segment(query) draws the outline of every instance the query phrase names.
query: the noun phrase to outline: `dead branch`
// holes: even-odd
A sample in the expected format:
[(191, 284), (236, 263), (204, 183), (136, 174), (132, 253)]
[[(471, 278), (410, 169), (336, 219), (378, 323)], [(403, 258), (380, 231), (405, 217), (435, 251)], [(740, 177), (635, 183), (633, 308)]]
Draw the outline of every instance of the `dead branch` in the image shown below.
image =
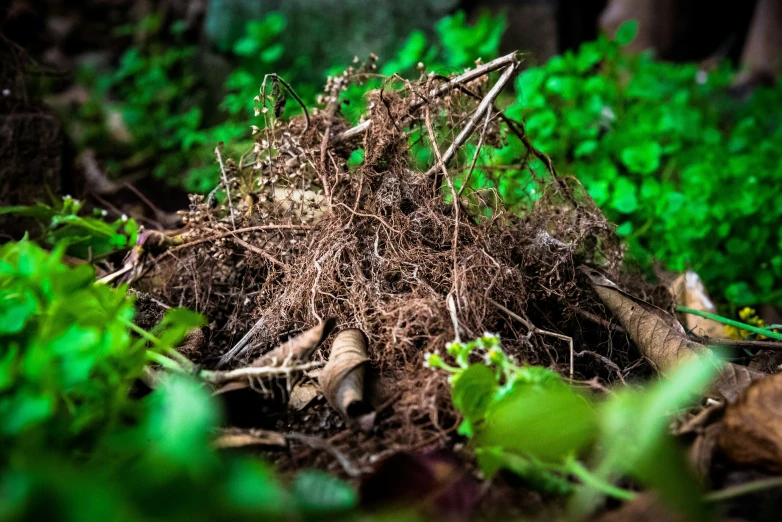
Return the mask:
[[(427, 98), (420, 97), (412, 101), (409, 105), (409, 110), (412, 111), (423, 106), (432, 100), (446, 94), (459, 85), (468, 83), (480, 77), (508, 66), (515, 69), (520, 61), (518, 52), (514, 52), (491, 61), (472, 70), (464, 73), (454, 78), (449, 82), (431, 90)], [(328, 146), (333, 146), (351, 138), (363, 134), (372, 124), (372, 120), (370, 119), (341, 133), (331, 139)]]
[(443, 155), (442, 160), (432, 167), (426, 174), (427, 177), (441, 169), (443, 165), (447, 165), (454, 156), (457, 150), (470, 138), (476, 127), (477, 123), (493, 105), (497, 97), (516, 70), (519, 65), (513, 64), (508, 67), (483, 100), (479, 105), (471, 119)]
[(274, 376), (284, 376), (288, 377), (292, 374), (322, 367), (324, 363), (322, 360), (292, 365), (273, 366), (255, 367), (246, 367), (233, 370), (223, 371), (214, 371), (200, 370), (199, 377), (206, 382), (213, 385), (223, 385), (227, 383), (238, 381), (248, 381), (266, 378)]

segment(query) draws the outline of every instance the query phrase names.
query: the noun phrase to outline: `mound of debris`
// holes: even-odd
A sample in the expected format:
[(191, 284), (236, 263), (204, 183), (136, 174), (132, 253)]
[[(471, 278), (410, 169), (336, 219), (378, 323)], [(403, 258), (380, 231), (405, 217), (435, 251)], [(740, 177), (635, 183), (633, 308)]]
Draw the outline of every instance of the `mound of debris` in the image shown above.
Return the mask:
[[(269, 74), (256, 101), (256, 114), (265, 120), (253, 148), (239, 159), (225, 158), (215, 149), (222, 182), (209, 197), (192, 196), (190, 210), (182, 213), (186, 228), (169, 233), (145, 232), (116, 278), (135, 282), (143, 309), (150, 313), (157, 306), (186, 306), (201, 312), (210, 320), (209, 330), (194, 332), (181, 352), (205, 370), (201, 373), (225, 402), (231, 427), (217, 443), (222, 447), (255, 446), (284, 471), (316, 466), (349, 477), (361, 476), (386, 456), (427, 448), (457, 451), (463, 440), (455, 432), (459, 419), (451, 401), (447, 376), (427, 369), (424, 355), (441, 349), (452, 340), (469, 340), (491, 331), (501, 337), (504, 349), (517, 360), (554, 369), (578, 385), (601, 391), (615, 382), (644, 378), (671, 361), (654, 353), (658, 346), (696, 347), (670, 313), (671, 293), (618, 270), (624, 253), (615, 231), (576, 180), (558, 175), (547, 156), (532, 146), (523, 123), (506, 117), (497, 100), (520, 66), (515, 52), (450, 78), (429, 74), (414, 82), (392, 77), (369, 95), (364, 121), (352, 127), (340, 113), (342, 92), (374, 76), (374, 59), (329, 79), (320, 107), (286, 122), (280, 118), (288, 96), (300, 100), (284, 79)], [(527, 176), (529, 199), (518, 208), (506, 209), (497, 189), (510, 168), (518, 178)], [(510, 165), (490, 159), (510, 139), (520, 141), (522, 153)], [(423, 168), (415, 153), (428, 149), (431, 159)], [(619, 291), (611, 280), (631, 291), (634, 297)], [(745, 372), (735, 380), (757, 377)]]

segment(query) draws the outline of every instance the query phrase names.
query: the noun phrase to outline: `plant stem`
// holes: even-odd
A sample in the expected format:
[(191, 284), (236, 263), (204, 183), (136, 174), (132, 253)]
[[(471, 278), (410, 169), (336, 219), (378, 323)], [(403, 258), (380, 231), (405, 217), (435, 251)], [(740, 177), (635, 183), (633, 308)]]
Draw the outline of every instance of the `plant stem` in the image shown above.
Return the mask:
[(703, 497), (708, 502), (715, 502), (727, 500), (744, 495), (768, 489), (782, 487), (782, 477), (771, 477), (730, 487), (717, 491), (711, 492)]
[(188, 373), (177, 362), (163, 355), (153, 351), (147, 350), (146, 355), (147, 360), (160, 364), (164, 369), (175, 372), (180, 373)]
[(603, 493), (607, 496), (622, 500), (632, 500), (636, 497), (635, 493), (618, 487), (604, 481), (596, 476), (588, 470), (580, 463), (574, 460), (570, 460), (565, 467), (567, 471), (574, 475), (586, 485)]
[[(195, 365), (187, 358), (173, 348), (169, 348), (165, 350), (170, 357), (165, 357), (170, 360), (174, 358), (183, 372), (188, 372), (192, 373), (194, 371)], [(156, 346), (161, 347), (162, 343), (157, 337), (130, 321), (120, 318), (120, 321), (129, 328), (143, 338)]]
[(137, 325), (131, 321), (127, 320), (123, 318), (118, 318), (120, 322), (146, 340), (157, 346), (161, 346), (161, 341), (156, 337), (152, 334)]
[(698, 316), (716, 321), (725, 324), (756, 333), (773, 339), (782, 340), (782, 333), (773, 332), (773, 331), (762, 328), (760, 328), (704, 311), (697, 310), (682, 306), (676, 306), (676, 311)]

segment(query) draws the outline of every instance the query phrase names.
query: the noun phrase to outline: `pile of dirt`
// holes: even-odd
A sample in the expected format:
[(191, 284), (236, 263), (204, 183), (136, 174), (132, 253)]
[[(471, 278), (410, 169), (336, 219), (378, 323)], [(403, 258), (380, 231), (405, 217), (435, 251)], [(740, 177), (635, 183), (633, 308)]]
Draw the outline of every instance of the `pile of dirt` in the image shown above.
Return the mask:
[[(338, 330), (359, 329), (365, 334), (370, 362), (365, 384), (377, 417), (368, 432), (349, 425), (316, 393), (317, 371), (307, 373), (294, 389), (315, 389), (302, 404), (274, 404), (242, 394), (225, 394), (232, 425), (299, 434), (288, 452), (269, 451), (266, 455), (284, 469), (319, 466), (342, 475), (371, 468), (375, 461), (395, 452), (425, 448), (453, 448), (461, 441), (454, 431), (459, 420), (451, 402), (446, 375), (426, 369), (423, 357), (455, 339), (470, 340), (488, 331), (500, 335), (505, 350), (518, 360), (553, 368), (576, 383), (598, 389), (612, 382), (651, 371), (625, 334), (601, 318), (608, 314), (575, 268), (586, 264), (618, 279), (623, 252), (614, 230), (576, 180), (559, 177), (547, 157), (531, 145), (523, 124), (507, 119), (496, 103), (497, 97), (520, 65), (514, 53), (454, 77), (423, 76), (417, 83), (390, 78), (382, 90), (371, 93), (364, 122), (352, 128), (339, 113), (339, 94), (352, 83), (365, 81), (374, 69), (372, 60), (329, 80), (321, 107), (286, 123), (278, 118), (286, 96), (296, 95), (282, 80), (272, 76), (256, 101), (265, 124), (253, 149), (236, 161), (217, 155), (222, 183), (210, 197), (193, 197), (184, 228), (155, 243), (164, 249), (146, 263), (148, 270), (135, 286), (167, 305), (195, 308), (211, 321), (205, 344), (187, 354), (205, 368), (241, 368), (287, 339), (334, 317)], [(475, 162), (478, 153), (489, 155), (508, 139), (520, 139), (527, 150), (512, 166), (532, 179), (529, 202), (521, 212), (505, 209), (495, 187), (505, 171)], [(432, 151), (435, 165), (423, 173), (410, 150), (425, 147)], [(634, 282), (646, 297), (657, 295), (653, 287)], [(464, 179), (481, 176), (484, 188), (476, 189)], [(362, 163), (348, 162), (356, 149), (364, 150)], [(328, 340), (314, 359), (328, 359)]]

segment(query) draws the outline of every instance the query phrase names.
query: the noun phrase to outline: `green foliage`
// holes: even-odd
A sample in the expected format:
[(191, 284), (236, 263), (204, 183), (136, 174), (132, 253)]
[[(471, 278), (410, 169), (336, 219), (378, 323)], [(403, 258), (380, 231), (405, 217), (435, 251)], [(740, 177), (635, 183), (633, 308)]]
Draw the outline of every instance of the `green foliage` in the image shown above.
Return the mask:
[[(430, 42), (422, 31), (413, 31), (396, 54), (384, 63), (380, 69), (381, 75), (386, 76), (397, 74), (403, 77), (418, 77), (423, 71), (419, 63), (427, 70), (443, 75), (462, 70), (467, 67), (474, 67), (476, 59), (487, 61), (497, 56), (501, 37), (507, 25), (504, 15), (492, 16), (486, 13), (481, 14), (475, 25), (467, 24), (465, 13), (460, 11), (453, 15), (440, 20), (435, 27), (437, 40)], [(371, 89), (379, 89), (383, 83), (380, 78), (373, 78), (360, 85), (351, 85), (342, 96), (342, 112), (352, 123), (358, 123), (361, 116), (366, 113), (366, 103), (365, 96)], [(329, 69), (329, 74), (338, 74), (341, 68), (337, 66)], [(412, 134), (411, 143), (418, 141), (418, 135)], [(422, 162), (430, 160), (427, 152)]]
[[(782, 182), (782, 153), (777, 145), (782, 139), (782, 126), (777, 108), (782, 100), (782, 89), (760, 89), (746, 102), (738, 102), (727, 94), (732, 74), (725, 66), (706, 73), (695, 64), (672, 64), (655, 60), (650, 54), (626, 55), (621, 52), (621, 44), (630, 42), (636, 30), (635, 24), (626, 24), (617, 32), (617, 42), (603, 38), (583, 45), (578, 52), (555, 57), (542, 67), (528, 69), (517, 78), (518, 104), (507, 111), (515, 117), (524, 117), (532, 143), (551, 156), (560, 173), (576, 175), (626, 239), (634, 258), (642, 262), (657, 258), (673, 270), (696, 269), (712, 292), (722, 293), (733, 303), (781, 302), (782, 242), (778, 224), (782, 219), (782, 197), (769, 188)], [(501, 193), (512, 205), (521, 198), (506, 189)], [(517, 172), (509, 172), (510, 177), (522, 176)]]
[[(525, 479), (529, 486), (551, 494), (572, 494), (573, 510), (590, 510), (583, 500), (607, 495), (626, 500), (633, 497), (633, 493), (616, 487), (612, 483), (622, 477), (634, 478), (640, 485), (655, 491), (665, 501), (694, 520), (702, 520), (709, 515), (700, 499), (702, 492), (681, 451), (668, 433), (669, 415), (683, 408), (693, 400), (694, 394), (702, 392), (714, 376), (717, 366), (707, 361), (696, 361), (683, 366), (668, 379), (641, 391), (619, 391), (603, 402), (595, 402), (562, 381), (558, 374), (540, 367), (520, 366), (501, 349), (498, 339), (489, 333), (470, 343), (449, 343), (447, 350), (457, 366), (449, 366), (438, 353), (428, 355), (426, 365), (451, 372), (452, 400), (464, 417), (458, 432), (469, 437), (483, 472), (489, 476), (500, 469), (508, 469)], [(483, 362), (470, 363), (476, 356), (483, 357)], [(589, 470), (581, 462), (592, 463)], [(570, 477), (579, 479), (580, 485), (573, 482)]]
[(42, 230), (41, 241), (49, 245), (66, 245), (68, 254), (84, 259), (100, 257), (118, 250), (134, 245), (137, 239), (139, 228), (135, 220), (123, 216), (112, 223), (107, 223), (103, 218), (106, 212), (95, 209), (92, 216), (78, 216), (85, 203), (66, 195), (61, 201), (56, 201), (53, 206), (40, 203), (30, 206), (0, 207), (0, 214), (11, 214), (35, 219)]
[[(123, 55), (117, 68), (106, 75), (87, 68), (80, 72), (81, 82), (91, 90), (90, 101), (82, 106), (70, 131), (80, 147), (105, 151), (114, 158), (108, 165), (110, 174), (118, 174), (124, 166), (133, 166), (145, 160), (154, 162), (156, 175), (169, 183), (179, 185), (192, 192), (207, 192), (216, 186), (220, 175), (214, 160), (214, 144), (222, 143), (229, 147), (228, 156), (239, 156), (251, 146), (251, 123), (262, 129), (265, 120), (251, 118), (265, 74), (277, 73), (291, 85), (308, 106), (314, 106), (325, 74), (340, 74), (344, 66), (314, 67), (307, 57), (287, 57), (281, 37), (288, 23), (282, 14), (272, 13), (261, 19), (246, 22), (245, 33), (230, 49), (235, 67), (225, 80), (218, 124), (206, 126), (204, 113), (197, 103), (204, 96), (196, 74), (196, 48), (183, 42), (180, 25), (172, 25), (166, 34), (157, 17), (149, 17), (141, 23), (146, 39), (143, 44), (129, 48)], [(481, 16), (474, 26), (467, 24), (464, 12), (440, 21), (436, 27), (437, 41), (429, 42), (423, 32), (414, 31), (397, 54), (382, 67), (382, 73), (420, 74), (417, 67), (421, 61), (431, 70), (445, 74), (473, 65), (476, 58), (491, 59), (496, 55), (500, 37), (506, 25), (503, 17)], [(383, 84), (379, 78), (373, 78), (361, 85), (352, 85), (342, 95), (342, 111), (355, 123), (366, 110), (365, 94)], [(289, 117), (302, 110), (289, 96), (283, 113)], [(313, 67), (322, 78), (313, 83)]]
[[(88, 265), (70, 269), (61, 262), (62, 247), (50, 254), (28, 241), (5, 244), (0, 250), (0, 344), (3, 348), (1, 409), (3, 413), (2, 444), (4, 450), (28, 452), (94, 447), (99, 434), (113, 429), (136, 410), (127, 395), (131, 383), (139, 377), (145, 363), (145, 342), (133, 340), (126, 326), (133, 316), (133, 303), (121, 292), (95, 283), (93, 270)], [(183, 336), (180, 328), (178, 338), (171, 338), (171, 342), (178, 342)]]
[(182, 309), (171, 310), (154, 331), (156, 342), (148, 348), (146, 336), (135, 337), (133, 300), (127, 297), (124, 288), (116, 289), (96, 283), (90, 266), (71, 268), (62, 263), (63, 247), (49, 254), (27, 240), (0, 246), (0, 417), (0, 498), (0, 520), (138, 520), (142, 519), (221, 520), (296, 519), (345, 513), (356, 506), (355, 493), (342, 482), (322, 474), (308, 472), (297, 477), (291, 490), (284, 487), (265, 464), (257, 460), (226, 457), (213, 452), (209, 444), (221, 417), (218, 405), (202, 384), (184, 375), (162, 376), (156, 389), (141, 399), (133, 392), (149, 358), (149, 350), (165, 353), (173, 349), (191, 328), (204, 324), (201, 316)]

